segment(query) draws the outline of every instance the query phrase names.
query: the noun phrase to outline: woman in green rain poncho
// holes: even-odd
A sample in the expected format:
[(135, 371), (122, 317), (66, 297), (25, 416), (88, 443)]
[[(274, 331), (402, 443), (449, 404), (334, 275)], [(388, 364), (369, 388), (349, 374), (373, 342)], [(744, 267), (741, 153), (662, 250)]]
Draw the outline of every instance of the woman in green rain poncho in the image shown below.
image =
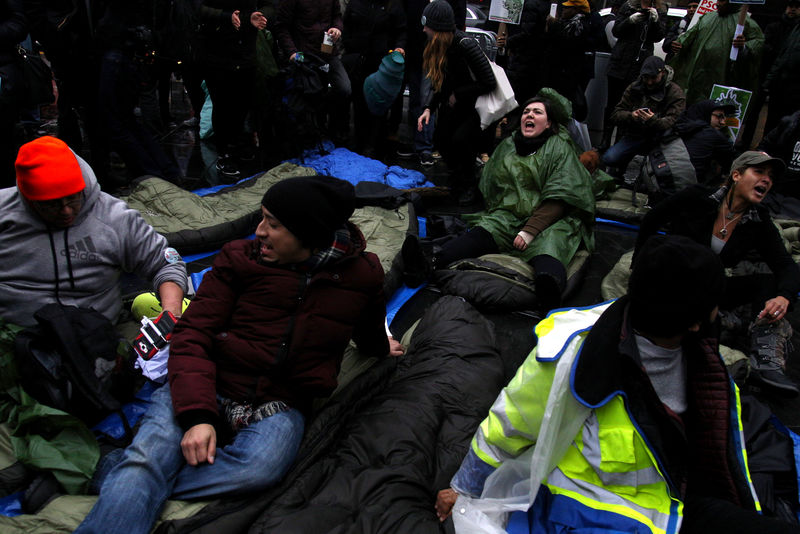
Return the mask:
[(594, 243), (592, 230), (595, 206), (591, 177), (579, 160), (575, 149), (563, 124), (569, 120), (569, 112), (563, 105), (562, 98), (553, 92), (553, 99), (541, 96), (544, 91), (523, 105), (520, 129), (500, 143), (483, 170), (480, 186), (487, 210), (463, 217), (472, 226), (468, 232), (446, 243), (439, 254), (422, 260), (423, 254), (419, 242), (412, 238), (404, 242), (403, 253), (407, 273), (424, 264), (442, 268), (459, 259), (500, 252), (516, 256), (531, 264), (535, 271), (534, 285), (543, 309), (551, 309), (558, 306), (566, 281), (566, 266), (580, 247), (592, 250)]

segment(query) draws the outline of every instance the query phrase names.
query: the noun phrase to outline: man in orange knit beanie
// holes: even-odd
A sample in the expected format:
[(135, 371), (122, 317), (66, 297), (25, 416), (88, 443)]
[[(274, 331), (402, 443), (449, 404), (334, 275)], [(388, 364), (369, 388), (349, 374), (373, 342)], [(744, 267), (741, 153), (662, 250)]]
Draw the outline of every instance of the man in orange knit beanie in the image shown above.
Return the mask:
[(120, 318), (122, 303), (119, 281), (122, 272), (132, 272), (144, 280), (151, 280), (164, 308), (179, 317), (184, 292), (187, 288), (186, 267), (179, 254), (138, 213), (123, 202), (101, 191), (92, 169), (61, 140), (46, 135), (20, 147), (15, 164), (17, 187), (0, 190), (0, 317), (14, 324), (29, 326), (35, 324), (33, 312), (51, 302), (97, 309), (114, 323)]

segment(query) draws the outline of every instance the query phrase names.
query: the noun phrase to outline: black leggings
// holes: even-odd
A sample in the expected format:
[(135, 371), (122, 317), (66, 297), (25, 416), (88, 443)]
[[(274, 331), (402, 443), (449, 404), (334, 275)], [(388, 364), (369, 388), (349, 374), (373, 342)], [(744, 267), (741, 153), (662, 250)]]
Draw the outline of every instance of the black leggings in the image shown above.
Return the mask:
[[(551, 309), (559, 306), (561, 297), (566, 285), (566, 270), (563, 264), (557, 259), (545, 254), (533, 257), (529, 262), (535, 271), (534, 280), (537, 296), (541, 302), (543, 308)], [(487, 254), (495, 254), (500, 251), (490, 232), (478, 226), (444, 244), (437, 258), (437, 264), (443, 268), (455, 261), (466, 258), (474, 258)]]

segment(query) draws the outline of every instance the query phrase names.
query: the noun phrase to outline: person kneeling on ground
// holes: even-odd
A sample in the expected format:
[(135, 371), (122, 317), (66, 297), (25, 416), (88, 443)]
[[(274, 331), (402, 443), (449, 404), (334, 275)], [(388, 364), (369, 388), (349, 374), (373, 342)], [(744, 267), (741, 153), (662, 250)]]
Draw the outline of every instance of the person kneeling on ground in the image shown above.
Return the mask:
[(501, 511), (504, 497), (521, 507), (519, 487), (531, 487), (526, 496), (531, 532), (577, 531), (709, 533), (796, 532), (796, 527), (759, 515), (760, 507), (750, 476), (742, 436), (739, 393), (718, 353), (718, 340), (710, 334), (726, 279), (720, 260), (710, 249), (681, 236), (656, 236), (650, 238), (635, 261), (626, 297), (589, 308), (558, 311), (537, 325), (538, 345), (497, 398), (487, 418), (479, 426), (468, 453), (448, 489), (440, 491), (435, 508), (441, 521), (448, 517), (458, 497), (454, 519), (457, 531), (494, 516), (480, 514), (498, 500), (496, 511)]
[(173, 331), (169, 363), (169, 383), (157, 390), (132, 445), (99, 467), (100, 497), (77, 533), (149, 533), (167, 498), (195, 499), (260, 491), (279, 482), (294, 461), (314, 399), (326, 396), (333, 392), (343, 354), (351, 337), (365, 356), (401, 355), (404, 348), (385, 334), (384, 326), (383, 268), (375, 254), (365, 252), (365, 239), (356, 226), (347, 221), (355, 208), (353, 185), (335, 178), (317, 176), (286, 179), (272, 186), (262, 198), (262, 221), (257, 227), (255, 240), (237, 240), (224, 246), (188, 309)]
[(35, 325), (34, 313), (46, 304), (55, 303), (95, 309), (115, 324), (123, 313), (120, 280), (121, 272), (130, 272), (147, 281), (151, 281), (164, 309), (179, 317), (187, 280), (186, 267), (177, 251), (134, 210), (121, 200), (101, 191), (92, 168), (62, 141), (54, 137), (44, 136), (21, 146), (16, 161), (17, 188), (0, 189), (0, 317), (12, 323), (25, 327)]

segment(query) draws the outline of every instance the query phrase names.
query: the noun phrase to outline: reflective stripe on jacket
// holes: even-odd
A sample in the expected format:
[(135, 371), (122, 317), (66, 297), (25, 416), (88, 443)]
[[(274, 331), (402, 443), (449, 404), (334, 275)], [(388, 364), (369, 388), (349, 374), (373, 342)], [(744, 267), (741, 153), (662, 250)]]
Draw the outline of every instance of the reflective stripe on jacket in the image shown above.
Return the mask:
[[(539, 429), (547, 419), (556, 417), (572, 402), (588, 408), (581, 427), (572, 437), (553, 444), (549, 474), (545, 476), (534, 503), (535, 511), (541, 515), (533, 520), (538, 530), (549, 532), (566, 527), (570, 529), (593, 528), (610, 531), (629, 531), (633, 528), (641, 532), (672, 533), (679, 531), (683, 513), (682, 488), (676, 488), (663, 467), (660, 459), (626, 405), (626, 394), (618, 390), (591, 407), (574, 389), (574, 373), (588, 332), (611, 303), (607, 303), (580, 310), (557, 310), (537, 325), (538, 345), (509, 384), (499, 395), (488, 416), (481, 424), (473, 440), (470, 452), (452, 482), (453, 487), (460, 493), (479, 497), (490, 474), (503, 463), (518, 456), (537, 443), (553, 441)], [(730, 381), (732, 392), (730, 407), (730, 442), (756, 509), (760, 509), (748, 471), (743, 439), (738, 388)], [(568, 365), (571, 373), (570, 387), (552, 386), (559, 366)], [(497, 487), (489, 491), (497, 496)]]

